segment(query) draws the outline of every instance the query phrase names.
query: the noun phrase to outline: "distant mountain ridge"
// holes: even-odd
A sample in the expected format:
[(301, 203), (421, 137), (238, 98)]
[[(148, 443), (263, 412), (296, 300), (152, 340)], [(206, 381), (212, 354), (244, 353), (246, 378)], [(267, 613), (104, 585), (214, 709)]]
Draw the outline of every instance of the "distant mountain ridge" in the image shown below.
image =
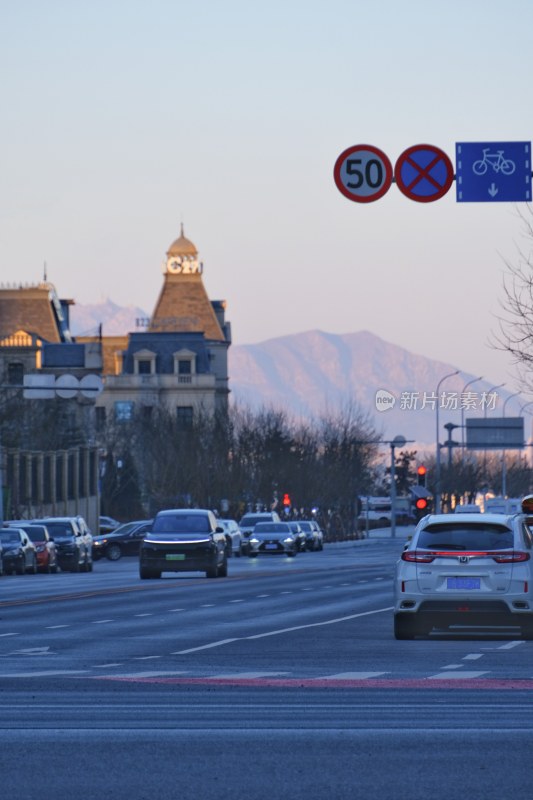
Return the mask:
[[(354, 403), (367, 415), (381, 437), (386, 440), (401, 435), (414, 442), (406, 448), (434, 449), (436, 436), (435, 390), (442, 378), (459, 367), (412, 353), (367, 331), (339, 335), (311, 329), (306, 332), (279, 337), (255, 344), (243, 345), (233, 344), (229, 350), (229, 369), (231, 396), (234, 401), (255, 409), (262, 407), (281, 408), (294, 418), (310, 420), (324, 414), (332, 414)], [(71, 328), (74, 335), (103, 323), (103, 335), (120, 335), (136, 330), (136, 319), (149, 316), (139, 308), (120, 308), (108, 300), (104, 305), (73, 306), (71, 310)], [(463, 395), (466, 385), (475, 405), (466, 412), (467, 417), (483, 414), (482, 397), (492, 387), (487, 381), (475, 381), (475, 376), (461, 372), (442, 383), (439, 395), (448, 407), (439, 406), (441, 441), (445, 440), (446, 432), (442, 426), (449, 422), (460, 426), (466, 413), (461, 408)], [(488, 411), (497, 416), (502, 416), (502, 405), (509, 393), (497, 395), (494, 410), (489, 404)], [(389, 402), (378, 411), (377, 394), (390, 398)], [(454, 440), (461, 440), (462, 433), (460, 429), (454, 433)]]

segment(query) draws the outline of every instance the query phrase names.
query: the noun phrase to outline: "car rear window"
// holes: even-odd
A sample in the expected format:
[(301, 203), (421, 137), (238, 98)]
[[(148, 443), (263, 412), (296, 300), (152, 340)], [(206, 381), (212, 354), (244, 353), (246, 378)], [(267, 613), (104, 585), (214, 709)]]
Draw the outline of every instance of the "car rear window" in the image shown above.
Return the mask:
[(514, 532), (504, 525), (493, 524), (442, 523), (430, 525), (420, 532), (416, 545), (418, 548), (433, 549), (476, 550), (496, 550), (514, 548)]
[(195, 515), (184, 514), (176, 515), (166, 514), (156, 518), (152, 528), (152, 533), (206, 533), (211, 532), (211, 527), (207, 516), (195, 514)]

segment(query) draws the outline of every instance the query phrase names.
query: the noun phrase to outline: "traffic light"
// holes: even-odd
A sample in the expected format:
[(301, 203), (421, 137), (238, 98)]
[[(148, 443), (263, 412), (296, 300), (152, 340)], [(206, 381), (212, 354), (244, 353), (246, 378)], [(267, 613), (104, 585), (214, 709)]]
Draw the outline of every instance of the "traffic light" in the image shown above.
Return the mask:
[(417, 482), (418, 486), (426, 487), (427, 470), (424, 465), (420, 465), (417, 469)]
[(284, 493), (283, 498), (283, 505), (286, 507), (290, 507), (291, 505), (291, 501), (290, 496), (288, 493)]
[(428, 508), (428, 502), (427, 498), (423, 498), (421, 497), (416, 500), (416, 501), (415, 505), (418, 512), (423, 512), (427, 510)]

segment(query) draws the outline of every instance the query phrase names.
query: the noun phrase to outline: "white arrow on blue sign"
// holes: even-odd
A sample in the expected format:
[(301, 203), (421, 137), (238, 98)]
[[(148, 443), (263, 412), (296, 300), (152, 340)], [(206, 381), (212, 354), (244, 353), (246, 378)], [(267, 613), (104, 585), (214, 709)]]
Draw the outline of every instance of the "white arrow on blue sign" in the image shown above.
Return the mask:
[(456, 189), (458, 202), (530, 202), (532, 197), (531, 188), (532, 181), (531, 166), (531, 142), (480, 142), (478, 143), (456, 143)]

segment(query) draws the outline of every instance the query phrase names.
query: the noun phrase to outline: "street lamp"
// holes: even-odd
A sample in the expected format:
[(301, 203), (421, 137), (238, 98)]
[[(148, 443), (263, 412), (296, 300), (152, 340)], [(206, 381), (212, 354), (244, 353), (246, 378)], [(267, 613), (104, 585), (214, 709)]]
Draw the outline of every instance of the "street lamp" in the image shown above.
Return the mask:
[[(505, 449), (502, 453), (502, 497), (505, 498), (507, 493), (506, 476), (506, 452)], [(518, 391), (508, 396), (504, 402), (503, 407), (502, 416), (505, 418), (506, 407), (508, 402), (515, 397), (521, 393)]]
[[(461, 442), (463, 461), (464, 459), (465, 442), (464, 423), (464, 403), (461, 403)], [(467, 382), (464, 386), (462, 391), (462, 395), (464, 395), (467, 388), (474, 383), (484, 379), (482, 375)]]
[(456, 375), (461, 371), (456, 370), (442, 377), (437, 385), (436, 392), (436, 470), (435, 493), (435, 512), (440, 514), (441, 508), (440, 475), (441, 470), (440, 453), (439, 430), (439, 393), (440, 387), (445, 380)]
[[(500, 384), (492, 387), (486, 392), (487, 397), (491, 395), (496, 390), (505, 386), (507, 384), (504, 382)], [(487, 403), (485, 403), (484, 414), (485, 419), (487, 416)]]

